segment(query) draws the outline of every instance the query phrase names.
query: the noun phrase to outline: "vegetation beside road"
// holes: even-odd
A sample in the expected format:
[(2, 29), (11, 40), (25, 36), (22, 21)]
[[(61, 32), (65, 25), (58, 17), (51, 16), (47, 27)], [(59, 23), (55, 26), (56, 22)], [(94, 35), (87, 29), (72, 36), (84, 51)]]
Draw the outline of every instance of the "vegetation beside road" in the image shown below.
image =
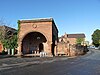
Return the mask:
[(92, 35), (92, 41), (94, 42), (92, 42), (94, 46), (98, 47), (99, 45), (100, 47), (100, 30), (98, 29), (96, 29)]

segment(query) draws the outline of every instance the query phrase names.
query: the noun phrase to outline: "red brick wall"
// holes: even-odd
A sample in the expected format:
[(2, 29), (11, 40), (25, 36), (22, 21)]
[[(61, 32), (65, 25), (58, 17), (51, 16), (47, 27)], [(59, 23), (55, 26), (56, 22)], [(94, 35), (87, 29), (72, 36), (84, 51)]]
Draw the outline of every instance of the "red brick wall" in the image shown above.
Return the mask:
[(74, 44), (76, 44), (76, 38), (68, 38), (66, 39), (70, 42), (69, 43), (73, 45)]
[[(38, 22), (34, 23), (22, 23), (20, 24), (21, 28), (20, 26), (19, 38), (22, 38), (20, 39), (24, 38), (24, 37), (27, 33), (34, 32), (36, 31), (41, 33), (45, 36), (48, 41), (52, 41), (52, 22)], [(37, 27), (35, 29), (33, 25), (36, 25)]]

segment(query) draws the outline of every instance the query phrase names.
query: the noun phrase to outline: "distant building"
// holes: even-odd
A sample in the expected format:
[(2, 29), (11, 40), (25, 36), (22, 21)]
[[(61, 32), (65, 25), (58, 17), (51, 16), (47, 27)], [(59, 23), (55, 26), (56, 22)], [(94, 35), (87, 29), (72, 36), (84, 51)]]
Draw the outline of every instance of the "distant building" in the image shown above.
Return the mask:
[[(0, 26), (0, 38), (2, 34), (2, 38), (4, 38), (8, 37), (17, 31), (16, 30), (16, 29), (6, 26)], [(0, 40), (0, 54), (2, 52), (3, 48), (2, 42)]]
[(59, 38), (59, 43), (57, 45), (57, 55), (68, 55), (68, 51), (69, 47), (68, 44), (69, 46), (67, 39), (67, 35), (66, 34), (60, 37)]
[(60, 37), (59, 38), (59, 42), (57, 46), (57, 55), (63, 55), (74, 56), (72, 55), (76, 53), (75, 52), (76, 46), (75, 48), (77, 38), (81, 38), (85, 39), (85, 34), (68, 34), (64, 33), (66, 34)]
[(76, 44), (78, 38), (82, 38), (85, 39), (85, 34), (81, 33), (83, 34), (66, 34), (66, 33), (60, 37), (59, 38), (59, 42), (63, 42), (62, 41), (67, 43), (72, 44), (70, 45)]
[(82, 38), (85, 39), (85, 34), (81, 33), (83, 34), (65, 34), (67, 35), (67, 39), (69, 43), (73, 45), (74, 44), (76, 44), (78, 38)]

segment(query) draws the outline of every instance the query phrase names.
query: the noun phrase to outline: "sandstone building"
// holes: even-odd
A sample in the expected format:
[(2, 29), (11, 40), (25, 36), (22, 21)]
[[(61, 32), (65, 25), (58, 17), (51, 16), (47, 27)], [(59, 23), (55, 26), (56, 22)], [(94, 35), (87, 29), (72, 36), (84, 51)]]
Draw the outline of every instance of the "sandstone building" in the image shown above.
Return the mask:
[(73, 45), (74, 44), (76, 44), (78, 38), (83, 38), (85, 41), (85, 34), (81, 33), (82, 34), (65, 34), (67, 35), (67, 39), (69, 42), (69, 43)]
[(25, 20), (19, 20), (18, 22), (19, 26), (18, 41), (18, 53), (19, 55), (32, 54), (32, 53), (39, 54), (40, 52), (44, 52), (48, 55), (46, 56), (51, 56), (56, 55), (57, 48), (58, 36), (58, 30), (54, 21), (52, 18), (41, 18), (43, 19), (37, 18), (39, 19)]
[(60, 37), (59, 38), (59, 42), (57, 46), (57, 55), (63, 55), (74, 56), (76, 53), (76, 49), (75, 45), (78, 44), (76, 42), (77, 38), (81, 38), (85, 39), (85, 34), (68, 34), (64, 33), (66, 34)]

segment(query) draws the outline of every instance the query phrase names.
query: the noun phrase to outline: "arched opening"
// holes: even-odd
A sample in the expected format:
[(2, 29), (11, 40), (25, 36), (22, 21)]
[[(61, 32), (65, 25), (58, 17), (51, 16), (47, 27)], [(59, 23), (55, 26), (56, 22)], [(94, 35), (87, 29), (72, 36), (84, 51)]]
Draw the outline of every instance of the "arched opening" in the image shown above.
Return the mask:
[(42, 43), (40, 43), (39, 46), (39, 53), (43, 51), (44, 49), (44, 47)]
[(39, 32), (31, 32), (29, 33), (23, 38), (22, 43), (22, 52), (23, 54), (27, 54), (38, 53), (44, 50), (43, 42), (44, 44), (47, 40), (44, 35)]

